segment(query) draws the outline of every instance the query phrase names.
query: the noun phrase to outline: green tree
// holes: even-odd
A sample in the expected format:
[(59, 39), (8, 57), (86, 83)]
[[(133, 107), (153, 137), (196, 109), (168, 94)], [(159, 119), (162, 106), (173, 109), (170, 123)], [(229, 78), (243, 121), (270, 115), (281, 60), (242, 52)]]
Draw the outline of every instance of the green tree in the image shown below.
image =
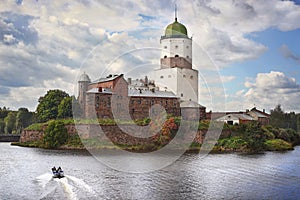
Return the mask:
[(0, 119), (4, 119), (8, 114), (10, 111), (8, 108), (5, 107), (1, 108), (0, 106)]
[(297, 121), (296, 123), (297, 125), (297, 132), (300, 133), (300, 114), (297, 114), (297, 119), (296, 117)]
[(19, 108), (16, 116), (16, 127), (17, 133), (19, 133), (20, 134), (22, 130), (28, 126), (32, 123), (32, 118), (33, 114), (26, 108)]
[(0, 134), (3, 134), (5, 131), (5, 123), (3, 119), (0, 119)]
[(5, 134), (10, 134), (15, 132), (16, 128), (16, 116), (15, 112), (12, 111), (8, 113), (7, 117), (4, 118), (5, 126)]
[(283, 128), (285, 125), (285, 114), (283, 110), (282, 111), (281, 106), (279, 103), (275, 108), (274, 110), (271, 110), (270, 119), (270, 124), (274, 127), (279, 128)]
[(60, 103), (58, 106), (58, 113), (57, 118), (62, 119), (67, 118), (71, 118), (73, 117), (72, 110), (72, 97), (65, 97)]
[(59, 90), (49, 90), (45, 96), (44, 97), (40, 97), (39, 102), (37, 109), (37, 117), (40, 122), (45, 122), (51, 119), (56, 119), (58, 114), (58, 107), (61, 102), (64, 98), (69, 97), (69, 96), (66, 92)]
[(256, 122), (252, 122), (248, 124), (247, 124), (243, 138), (246, 142), (247, 140), (247, 147), (251, 150), (256, 152), (264, 149), (264, 143), (266, 140), (266, 136), (262, 128), (261, 127), (260, 123)]
[(68, 137), (67, 129), (62, 121), (51, 121), (45, 131), (45, 134), (43, 138), (43, 142), (46, 148), (54, 148), (58, 147), (62, 145), (67, 141)]

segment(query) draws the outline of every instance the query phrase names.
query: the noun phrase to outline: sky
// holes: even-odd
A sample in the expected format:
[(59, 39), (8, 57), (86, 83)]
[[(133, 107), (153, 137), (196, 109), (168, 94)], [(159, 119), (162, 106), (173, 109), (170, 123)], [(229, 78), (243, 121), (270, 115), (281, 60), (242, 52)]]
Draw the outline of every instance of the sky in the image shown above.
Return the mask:
[(174, 21), (174, 5), (177, 4), (178, 14), (178, 21), (187, 27), (188, 35), (193, 38), (193, 67), (199, 70), (200, 104), (205, 105), (208, 111), (241, 111), (255, 107), (269, 111), (279, 103), (286, 112), (293, 111), (300, 113), (300, 1), (290, 1), (270, 0), (266, 1), (248, 0), (229, 0), (225, 1), (211, 0), (154, 0), (150, 1), (144, 0), (113, 0), (109, 1), (101, 0), (74, 0), (70, 1), (30, 0), (3, 0), (0, 4), (0, 107), (4, 106), (14, 110), (24, 106), (35, 112), (39, 97), (45, 95), (49, 89), (61, 89), (72, 95), (77, 96), (77, 80), (81, 73), (85, 72), (94, 80), (112, 73), (117, 74), (123, 73), (127, 77), (142, 78), (154, 69), (159, 68), (160, 48), (160, 38), (164, 33), (165, 27)]

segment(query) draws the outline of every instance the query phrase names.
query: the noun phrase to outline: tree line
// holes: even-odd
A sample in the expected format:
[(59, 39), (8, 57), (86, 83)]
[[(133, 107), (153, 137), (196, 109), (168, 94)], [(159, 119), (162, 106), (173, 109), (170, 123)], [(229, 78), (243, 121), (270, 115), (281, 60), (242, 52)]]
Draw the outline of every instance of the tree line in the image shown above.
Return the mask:
[(72, 101), (76, 104), (76, 100), (74, 96), (71, 96), (64, 91), (56, 89), (57, 90), (50, 90), (43, 96), (38, 99), (38, 104), (37, 108), (35, 112), (31, 112), (26, 108), (22, 107), (15, 111), (9, 109), (4, 106), (2, 109), (0, 106), (0, 133), (11, 134), (20, 134), (24, 128), (34, 123), (41, 123), (46, 122), (50, 120), (57, 119), (64, 119), (73, 117), (72, 110)]
[(270, 111), (270, 125), (271, 125), (276, 128), (292, 129), (300, 133), (300, 113), (296, 114), (295, 112), (291, 112), (287, 113), (286, 111), (285, 113), (280, 104), (278, 104), (275, 108)]

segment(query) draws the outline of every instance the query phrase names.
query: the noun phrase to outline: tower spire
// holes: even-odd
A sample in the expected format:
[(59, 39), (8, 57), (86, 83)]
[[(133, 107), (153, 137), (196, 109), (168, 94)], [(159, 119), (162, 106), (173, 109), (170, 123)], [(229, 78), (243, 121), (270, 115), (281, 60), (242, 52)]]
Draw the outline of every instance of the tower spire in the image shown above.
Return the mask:
[(175, 2), (175, 21), (177, 21), (177, 4)]

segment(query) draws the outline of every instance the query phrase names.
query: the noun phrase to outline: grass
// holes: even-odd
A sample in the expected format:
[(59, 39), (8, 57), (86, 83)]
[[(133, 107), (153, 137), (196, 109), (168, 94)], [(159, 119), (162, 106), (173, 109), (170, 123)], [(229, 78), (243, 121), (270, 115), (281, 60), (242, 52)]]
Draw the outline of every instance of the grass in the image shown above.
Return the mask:
[(293, 150), (292, 144), (289, 143), (281, 139), (270, 139), (272, 140), (268, 140), (265, 142), (266, 148), (266, 150), (273, 151), (280, 151)]

